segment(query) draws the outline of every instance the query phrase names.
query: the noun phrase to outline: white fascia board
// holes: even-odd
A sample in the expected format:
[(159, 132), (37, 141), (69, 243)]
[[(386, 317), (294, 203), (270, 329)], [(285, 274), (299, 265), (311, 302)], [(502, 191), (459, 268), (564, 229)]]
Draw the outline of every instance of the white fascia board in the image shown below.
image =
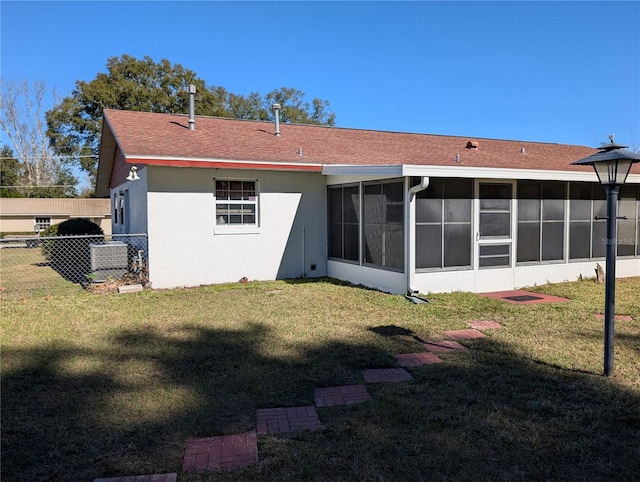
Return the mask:
[[(377, 166), (365, 165), (323, 165), (322, 175), (380, 176), (418, 176), (460, 178), (499, 179), (517, 179), (598, 182), (595, 172), (581, 172), (554, 170), (515, 169), (482, 168), (459, 166), (432, 166), (410, 165), (381, 165)], [(629, 175), (627, 183), (640, 183), (640, 175)]]
[(323, 165), (322, 170), (322, 175), (343, 175), (366, 176), (374, 176), (397, 177), (404, 176), (403, 171), (404, 165), (378, 165), (374, 166), (370, 165)]
[(640, 174), (630, 174), (627, 179), (626, 182), (626, 183), (633, 184), (640, 184)]
[(304, 163), (276, 161), (234, 160), (236, 159), (214, 158), (186, 157), (164, 156), (127, 154), (125, 158), (143, 161), (148, 160), (150, 165), (153, 165), (154, 160), (160, 161), (191, 162), (197, 162), (205, 164), (215, 164), (219, 163), (238, 164), (240, 167), (244, 164), (274, 166), (280, 165), (285, 166), (314, 167), (320, 168), (323, 164), (311, 163)]

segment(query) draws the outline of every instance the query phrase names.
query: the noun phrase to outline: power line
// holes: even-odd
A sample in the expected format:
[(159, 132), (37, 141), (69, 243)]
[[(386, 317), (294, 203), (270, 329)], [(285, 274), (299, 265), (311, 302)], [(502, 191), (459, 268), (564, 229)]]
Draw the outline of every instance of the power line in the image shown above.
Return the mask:
[(30, 186), (26, 185), (20, 186), (4, 185), (0, 185), (0, 189), (29, 189), (48, 188), (69, 187), (76, 187), (76, 185), (50, 185)]
[(32, 157), (13, 156), (5, 157), (0, 157), (0, 160), (9, 160), (13, 159), (20, 160), (36, 160), (59, 159), (68, 159), (91, 158), (97, 158), (100, 156), (94, 155), (84, 155), (80, 156), (66, 155), (64, 156), (54, 156)]

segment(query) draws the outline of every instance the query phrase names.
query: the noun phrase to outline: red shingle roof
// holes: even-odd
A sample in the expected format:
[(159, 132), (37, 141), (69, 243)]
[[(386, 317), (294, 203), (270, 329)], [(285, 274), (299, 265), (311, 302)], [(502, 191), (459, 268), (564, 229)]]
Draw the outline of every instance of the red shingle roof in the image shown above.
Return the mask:
[[(591, 166), (572, 166), (572, 162), (598, 152), (590, 147), (549, 143), (380, 131), (310, 125), (280, 124), (281, 136), (274, 136), (275, 128), (273, 123), (224, 118), (196, 117), (195, 130), (189, 130), (188, 116), (129, 111), (105, 110), (97, 186), (98, 195), (108, 195), (109, 183), (116, 144), (123, 152), (127, 162), (135, 163), (181, 166), (230, 167), (226, 162), (266, 163), (268, 169), (306, 169), (321, 170), (322, 166), (340, 165), (371, 166), (401, 165), (533, 170), (593, 173)], [(640, 174), (640, 164), (634, 166), (633, 173)]]
[[(118, 143), (128, 158), (143, 156), (164, 159), (187, 159), (253, 161), (276, 163), (379, 165), (393, 165), (406, 164), (577, 171), (590, 171), (591, 167), (571, 166), (571, 162), (592, 154), (597, 150), (588, 147), (547, 143), (378, 131), (307, 125), (280, 124), (281, 137), (274, 136), (274, 123), (197, 116), (195, 131), (188, 130), (188, 116), (127, 111), (105, 110), (105, 117), (115, 133)], [(479, 144), (477, 149), (466, 148), (469, 141)], [(456, 163), (456, 155), (460, 155), (460, 161)]]

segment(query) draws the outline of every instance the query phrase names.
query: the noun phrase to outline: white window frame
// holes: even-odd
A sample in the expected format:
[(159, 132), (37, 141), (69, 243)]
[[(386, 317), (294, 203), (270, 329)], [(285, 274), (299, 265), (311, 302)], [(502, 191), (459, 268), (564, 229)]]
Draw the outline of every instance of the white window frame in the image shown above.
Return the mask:
[[(226, 177), (224, 178), (213, 178), (213, 196), (214, 204), (213, 208), (214, 224), (214, 234), (256, 234), (260, 232), (260, 189), (259, 180), (254, 178), (248, 178)], [(255, 205), (255, 222), (250, 224), (218, 224), (216, 217), (217, 208), (218, 204), (234, 204)], [(231, 201), (227, 199), (218, 200), (216, 196), (217, 188), (217, 182), (254, 182), (255, 200), (235, 200)]]

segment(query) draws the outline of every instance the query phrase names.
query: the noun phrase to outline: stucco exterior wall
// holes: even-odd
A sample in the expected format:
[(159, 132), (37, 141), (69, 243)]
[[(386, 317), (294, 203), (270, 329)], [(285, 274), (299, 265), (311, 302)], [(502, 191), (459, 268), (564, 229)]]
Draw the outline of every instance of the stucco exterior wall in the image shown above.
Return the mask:
[[(251, 280), (271, 280), (305, 276), (317, 277), (326, 275), (326, 204), (325, 181), (321, 174), (215, 169), (179, 168), (148, 166), (146, 170), (149, 247), (149, 276), (154, 288), (167, 288), (239, 281), (243, 276)], [(229, 179), (258, 180), (259, 190), (259, 227), (244, 233), (216, 233), (214, 191), (214, 178)], [(133, 213), (141, 208), (134, 203), (142, 202), (132, 195), (129, 201)]]
[(402, 294), (407, 292), (407, 277), (404, 273), (343, 262), (332, 260), (328, 260), (328, 276), (385, 292), (397, 294)]
[[(112, 212), (111, 223), (113, 234), (138, 234), (147, 233), (147, 169), (143, 168), (138, 170), (139, 179), (135, 181), (126, 181), (122, 184), (111, 190), (111, 200)], [(113, 195), (121, 192), (126, 193), (126, 200), (125, 213), (126, 221), (124, 224), (120, 223), (113, 223), (114, 218), (113, 213)]]
[[(414, 287), (422, 293), (452, 292), (457, 291), (480, 292), (502, 291), (552, 283), (558, 283), (570, 281), (576, 281), (581, 277), (590, 278), (595, 276), (596, 262), (605, 268), (605, 261), (603, 259), (578, 262), (547, 263), (496, 270), (487, 269), (483, 270), (458, 270), (417, 273), (414, 280)], [(636, 276), (640, 276), (640, 258), (618, 258), (616, 264), (616, 277), (620, 278)], [(492, 271), (496, 273), (496, 277), (492, 277)], [(502, 276), (497, 276), (499, 271)]]

